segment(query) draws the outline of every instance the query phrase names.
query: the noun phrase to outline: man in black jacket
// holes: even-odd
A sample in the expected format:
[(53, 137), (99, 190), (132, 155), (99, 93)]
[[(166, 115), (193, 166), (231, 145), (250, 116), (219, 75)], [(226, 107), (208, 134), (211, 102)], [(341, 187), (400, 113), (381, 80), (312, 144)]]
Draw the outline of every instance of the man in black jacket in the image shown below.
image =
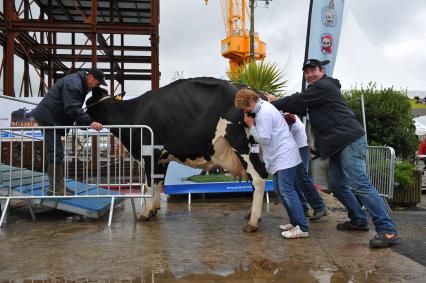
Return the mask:
[[(39, 126), (71, 126), (75, 122), (79, 125), (89, 125), (93, 129), (98, 130), (102, 129), (102, 124), (95, 121), (82, 109), (86, 96), (92, 89), (101, 85), (106, 85), (103, 72), (97, 69), (91, 69), (87, 71), (81, 71), (65, 76), (57, 81), (49, 90), (42, 100), (31, 113), (37, 122)], [(64, 183), (64, 169), (63, 165), (64, 153), (64, 149), (61, 141), (61, 137), (65, 132), (48, 129), (45, 132), (45, 141), (48, 158), (48, 166), (49, 186), (48, 195), (65, 195), (67, 192)]]
[[(363, 129), (341, 94), (339, 81), (326, 75), (323, 66), (329, 62), (313, 59), (307, 59), (303, 65), (304, 77), (308, 85), (307, 90), (277, 100), (274, 96), (268, 94), (268, 98), (279, 110), (305, 116), (308, 111), (314, 137), (315, 146), (321, 159), (329, 159), (329, 188), (336, 198), (346, 207), (350, 221), (337, 224), (337, 229), (353, 231), (369, 231), (366, 214), (357, 200), (356, 196), (367, 209), (372, 218), (377, 234), (370, 242), (370, 248), (387, 247), (398, 242), (396, 226), (388, 214), (384, 201), (372, 185), (366, 174), (365, 158), (366, 154), (366, 137)], [(351, 188), (347, 187), (349, 179), (351, 183)]]

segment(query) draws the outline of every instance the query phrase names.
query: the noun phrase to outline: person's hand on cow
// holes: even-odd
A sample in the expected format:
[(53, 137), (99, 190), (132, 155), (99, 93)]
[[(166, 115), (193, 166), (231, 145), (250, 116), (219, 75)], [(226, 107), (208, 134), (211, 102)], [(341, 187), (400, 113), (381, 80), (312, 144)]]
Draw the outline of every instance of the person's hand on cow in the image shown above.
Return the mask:
[(100, 123), (96, 122), (92, 122), (90, 125), (91, 128), (97, 131), (100, 131), (102, 129), (103, 125)]
[(278, 99), (277, 97), (270, 93), (265, 92), (264, 94), (265, 94), (268, 100), (268, 102), (270, 102), (274, 101)]
[(244, 113), (244, 121), (246, 125), (250, 128), (251, 127), (255, 124), (255, 118), (254, 118), (250, 116), (246, 113)]

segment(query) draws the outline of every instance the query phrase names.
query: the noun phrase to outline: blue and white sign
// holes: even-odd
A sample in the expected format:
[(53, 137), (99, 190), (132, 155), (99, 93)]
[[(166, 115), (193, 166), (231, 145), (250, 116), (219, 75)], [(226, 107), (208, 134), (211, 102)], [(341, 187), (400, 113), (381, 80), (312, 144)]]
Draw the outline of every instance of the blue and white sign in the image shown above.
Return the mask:
[[(201, 169), (196, 169), (174, 162), (170, 162), (165, 180), (165, 193), (170, 195), (177, 194), (200, 193), (223, 193), (248, 192), (252, 192), (253, 190), (251, 182), (212, 182), (198, 183), (187, 180), (190, 176), (201, 174)], [(272, 181), (268, 180), (265, 186), (265, 191), (273, 191)]]
[(326, 60), (330, 60), (329, 64), (325, 66), (325, 71), (328, 76), (332, 76), (336, 58), (338, 47), (343, 16), (344, 0), (314, 0), (312, 3), (312, 12), (310, 22), (309, 47), (307, 58), (311, 59)]
[(21, 137), (24, 138), (34, 138), (41, 139), (43, 138), (43, 134), (41, 130), (37, 130), (31, 131), (33, 130), (27, 131), (15, 130), (11, 131), (7, 130), (1, 130), (1, 138), (9, 138), (20, 139)]

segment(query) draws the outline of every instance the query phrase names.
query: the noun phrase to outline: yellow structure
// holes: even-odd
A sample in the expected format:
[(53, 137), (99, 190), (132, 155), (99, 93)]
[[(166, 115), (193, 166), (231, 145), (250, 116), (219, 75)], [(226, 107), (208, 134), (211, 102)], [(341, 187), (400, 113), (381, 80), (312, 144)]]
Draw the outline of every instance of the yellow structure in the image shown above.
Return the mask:
[[(230, 69), (232, 74), (236, 73), (239, 67), (243, 66), (250, 61), (250, 37), (248, 29), (246, 27), (246, 23), (250, 24), (250, 17), (247, 5), (246, 0), (221, 0), (221, 4), (226, 34), (226, 38), (221, 41), (221, 52), (222, 56), (229, 59)], [(263, 60), (266, 56), (266, 44), (260, 40), (258, 34), (254, 32), (254, 54), (255, 60)], [(205, 1), (207, 5), (208, 0)]]

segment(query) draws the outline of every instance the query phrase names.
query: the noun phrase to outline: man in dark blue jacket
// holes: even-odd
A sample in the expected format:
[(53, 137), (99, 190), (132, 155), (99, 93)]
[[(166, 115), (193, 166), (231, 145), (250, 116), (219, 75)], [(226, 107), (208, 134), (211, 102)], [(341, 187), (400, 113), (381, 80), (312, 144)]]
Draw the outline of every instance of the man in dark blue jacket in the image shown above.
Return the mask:
[[(323, 66), (329, 62), (313, 59), (307, 59), (303, 65), (304, 77), (308, 85), (307, 90), (277, 100), (274, 96), (268, 94), (268, 99), (272, 101), (272, 104), (280, 110), (305, 116), (308, 111), (314, 137), (315, 146), (321, 159), (329, 159), (329, 188), (337, 199), (346, 207), (350, 221), (337, 224), (337, 230), (368, 231), (367, 215), (363, 210), (355, 195), (367, 209), (372, 218), (377, 234), (370, 242), (370, 248), (387, 247), (398, 242), (396, 226), (388, 214), (384, 201), (373, 186), (367, 176), (365, 160), (366, 152), (366, 137), (363, 129), (341, 94), (339, 81), (326, 75)], [(349, 179), (351, 183), (351, 188), (347, 187)]]
[[(31, 114), (35, 119), (39, 126), (71, 126), (75, 122), (79, 125), (89, 125), (93, 129), (98, 130), (102, 129), (102, 124), (95, 121), (82, 109), (86, 96), (92, 89), (101, 85), (106, 85), (103, 72), (97, 69), (91, 69), (87, 71), (81, 71), (65, 76), (57, 81), (49, 90), (37, 107), (33, 110)], [(67, 193), (64, 183), (64, 169), (63, 165), (64, 153), (64, 149), (61, 140), (61, 136), (65, 133), (62, 131), (55, 131), (49, 129), (45, 131), (45, 141), (48, 157), (49, 195), (64, 195)]]

